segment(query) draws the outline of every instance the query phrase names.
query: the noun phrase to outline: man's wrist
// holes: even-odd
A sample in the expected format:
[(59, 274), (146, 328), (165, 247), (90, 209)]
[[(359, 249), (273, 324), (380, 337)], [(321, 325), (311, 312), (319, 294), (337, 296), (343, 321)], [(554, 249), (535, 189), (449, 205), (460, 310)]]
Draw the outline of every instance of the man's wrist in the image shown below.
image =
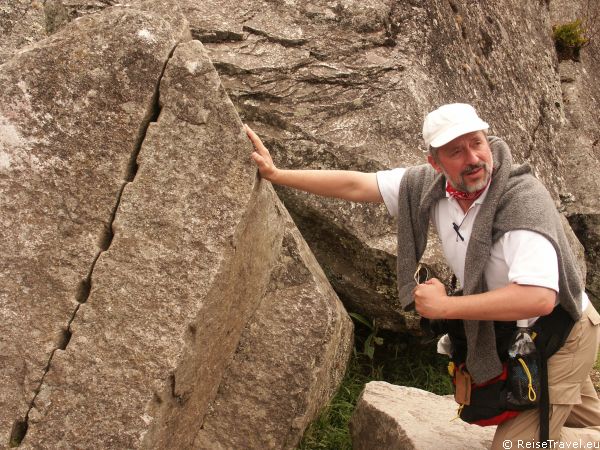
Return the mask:
[(281, 180), (282, 178), (282, 174), (283, 170), (281, 170), (275, 167), (269, 177), (267, 178), (271, 183), (276, 184), (282, 184)]
[(442, 298), (443, 312), (443, 319), (456, 319), (457, 317), (456, 304), (457, 306), (456, 298), (446, 295)]

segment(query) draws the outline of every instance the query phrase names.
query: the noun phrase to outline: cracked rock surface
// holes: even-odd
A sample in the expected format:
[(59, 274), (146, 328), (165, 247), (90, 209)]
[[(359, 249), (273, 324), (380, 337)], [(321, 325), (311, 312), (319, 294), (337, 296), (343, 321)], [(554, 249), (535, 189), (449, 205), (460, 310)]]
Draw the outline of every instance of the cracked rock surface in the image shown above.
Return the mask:
[[(190, 25), (191, 34), (206, 46), (241, 117), (258, 131), (280, 166), (292, 168), (335, 168), (371, 171), (423, 162), (420, 132), (422, 117), (443, 102), (463, 101), (473, 103), (492, 127), (491, 132), (504, 138), (512, 148), (517, 162), (529, 161), (556, 198), (572, 189), (566, 186), (574, 138), (565, 132), (569, 98), (562, 98), (556, 56), (551, 37), (551, 10), (576, 11), (579, 0), (558, 0), (517, 4), (508, 0), (483, 4), (456, 0), (398, 1), (381, 0), (324, 2), (320, 0), (275, 2), (264, 0), (182, 0), (177, 2)], [(285, 189), (277, 190), (347, 308), (375, 319), (382, 328), (403, 329), (414, 327), (414, 318), (399, 312), (395, 282), (395, 228), (384, 207), (323, 199)], [(45, 0), (45, 10), (66, 11), (67, 21), (112, 3), (108, 0)], [(448, 283), (450, 274), (441, 257), (441, 250), (434, 239), (424, 259)], [(171, 0), (131, 0), (138, 7), (168, 17), (174, 8)], [(591, 174), (569, 182), (582, 185), (580, 195), (596, 192)], [(588, 252), (587, 263), (596, 264)]]
[[(249, 157), (251, 147), (240, 122), (200, 41), (191, 41), (177, 46), (160, 81), (160, 115), (148, 128), (121, 197), (111, 227), (114, 234), (109, 247), (101, 253), (93, 269), (90, 297), (78, 310), (70, 326), (72, 335), (65, 349), (57, 349), (31, 409), (22, 448), (192, 448), (208, 412), (221, 415), (222, 391), (247, 392), (249, 386), (261, 392), (273, 392), (257, 405), (244, 397), (226, 401), (241, 411), (270, 411), (259, 420), (251, 413), (229, 425), (230, 435), (236, 427), (256, 436), (271, 436), (267, 448), (278, 448), (298, 442), (306, 426), (333, 393), (344, 373), (352, 341), (352, 323), (269, 184), (257, 182)], [(294, 385), (293, 393), (273, 381), (282, 379), (286, 386)], [(240, 363), (243, 374), (229, 367)], [(276, 338), (284, 341), (278, 346), (269, 340)]]
[[(278, 233), (265, 223), (271, 203), (264, 200), (265, 188), (253, 192), (254, 170), (244, 159), (249, 143), (209, 61), (198, 54), (201, 44), (180, 45), (170, 60), (160, 86), (161, 112), (157, 122), (150, 125), (137, 160), (139, 167), (135, 179), (125, 188), (113, 226), (115, 237), (109, 250), (101, 255), (93, 274), (94, 286), (87, 304), (82, 307), (73, 325), (73, 337), (67, 351), (58, 353), (40, 393), (25, 444), (34, 448), (42, 443), (54, 442), (58, 446), (71, 441), (82, 447), (128, 448), (140, 446), (144, 438), (167, 439), (173, 434), (181, 439), (190, 439), (188, 429), (199, 426), (209, 398), (213, 395), (225, 363), (235, 347), (243, 322), (264, 289)], [(253, 227), (266, 231), (252, 243), (248, 238)], [(242, 220), (248, 221), (244, 229), (237, 229)], [(248, 257), (255, 251), (256, 262)], [(234, 133), (226, 131), (234, 124)]]
[(150, 14), (126, 9), (116, 9), (100, 16), (88, 17), (72, 23), (51, 37), (28, 48), (0, 66), (0, 186), (1, 257), (0, 262), (0, 334), (2, 341), (0, 352), (0, 443), (5, 444), (26, 423), (28, 412), (54, 350), (68, 344), (69, 324), (80, 303), (86, 301), (89, 288), (89, 273), (97, 256), (109, 240), (111, 219), (120, 191), (131, 166), (131, 158), (139, 146), (140, 135), (153, 113), (153, 97), (167, 57), (179, 38), (163, 20)]

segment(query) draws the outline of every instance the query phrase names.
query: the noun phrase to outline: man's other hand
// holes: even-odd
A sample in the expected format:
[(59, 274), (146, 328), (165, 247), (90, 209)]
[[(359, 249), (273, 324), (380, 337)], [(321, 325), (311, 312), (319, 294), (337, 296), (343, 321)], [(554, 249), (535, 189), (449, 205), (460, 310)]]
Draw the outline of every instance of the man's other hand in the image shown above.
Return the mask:
[(431, 319), (440, 319), (445, 318), (445, 314), (448, 298), (444, 284), (434, 277), (416, 286), (413, 291), (413, 297), (415, 301), (415, 307), (417, 312), (422, 316)]

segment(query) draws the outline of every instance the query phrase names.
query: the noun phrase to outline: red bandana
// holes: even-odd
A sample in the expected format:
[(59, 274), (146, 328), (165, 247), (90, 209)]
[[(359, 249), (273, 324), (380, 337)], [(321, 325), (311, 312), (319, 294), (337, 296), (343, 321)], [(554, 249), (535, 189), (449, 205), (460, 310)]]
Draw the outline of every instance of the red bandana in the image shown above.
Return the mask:
[(480, 197), (482, 193), (486, 190), (489, 185), (491, 181), (491, 176), (490, 176), (486, 185), (481, 189), (477, 191), (473, 192), (467, 192), (456, 190), (448, 181), (446, 184), (446, 191), (449, 195), (457, 200), (468, 200), (473, 201)]

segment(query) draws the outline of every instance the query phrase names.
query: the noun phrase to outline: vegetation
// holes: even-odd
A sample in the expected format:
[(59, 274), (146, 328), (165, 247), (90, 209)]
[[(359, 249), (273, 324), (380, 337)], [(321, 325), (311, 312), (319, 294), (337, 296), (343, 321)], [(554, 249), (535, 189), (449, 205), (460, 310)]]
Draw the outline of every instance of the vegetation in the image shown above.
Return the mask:
[(328, 449), (335, 450), (352, 449), (348, 425), (359, 396), (365, 384), (371, 381), (386, 381), (394, 384), (417, 387), (442, 395), (452, 393), (452, 387), (446, 370), (448, 359), (436, 353), (436, 342), (423, 342), (423, 338), (386, 332), (378, 334), (378, 329), (361, 316), (351, 314), (356, 323), (354, 352), (350, 361), (348, 370), (340, 388), (330, 404), (309, 428), (298, 448), (302, 450)]
[(553, 36), (558, 56), (560, 60), (568, 59), (579, 60), (580, 50), (589, 44), (596, 36), (600, 30), (600, 4), (595, 0), (584, 0), (578, 14), (578, 18), (570, 22), (553, 26)]
[(583, 28), (581, 19), (577, 19), (565, 24), (553, 26), (553, 36), (558, 54), (561, 59), (573, 59), (577, 61), (579, 58), (580, 50), (585, 46), (589, 44), (589, 38), (586, 37), (586, 30)]

